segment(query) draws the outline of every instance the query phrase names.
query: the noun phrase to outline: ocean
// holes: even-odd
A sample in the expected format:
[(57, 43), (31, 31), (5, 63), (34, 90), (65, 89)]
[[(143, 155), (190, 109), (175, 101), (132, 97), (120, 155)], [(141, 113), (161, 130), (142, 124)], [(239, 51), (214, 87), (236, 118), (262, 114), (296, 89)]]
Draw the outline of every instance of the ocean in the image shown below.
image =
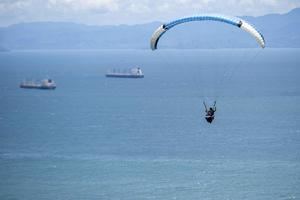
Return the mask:
[[(226, 199), (235, 200), (279, 200), (300, 199), (300, 49), (255, 49), (169, 50), (67, 50), (16, 51), (0, 53), (0, 199), (19, 200), (49, 199), (128, 200), (155, 199), (164, 200)], [(106, 71), (112, 69), (128, 69), (136, 66), (140, 66), (146, 77), (142, 79), (105, 78)], [(50, 78), (56, 82), (57, 88), (53, 90), (20, 89), (18, 84), (25, 79), (43, 79)], [(212, 124), (205, 122), (203, 101), (210, 105), (216, 100), (217, 104), (216, 118)]]

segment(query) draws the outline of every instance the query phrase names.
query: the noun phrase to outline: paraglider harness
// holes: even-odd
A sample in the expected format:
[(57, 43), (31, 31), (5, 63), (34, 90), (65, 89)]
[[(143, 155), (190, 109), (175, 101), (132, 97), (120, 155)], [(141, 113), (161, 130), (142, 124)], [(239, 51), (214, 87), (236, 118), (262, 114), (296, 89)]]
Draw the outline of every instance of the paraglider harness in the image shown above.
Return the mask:
[(213, 107), (210, 107), (208, 110), (206, 105), (204, 101), (203, 103), (205, 107), (205, 111), (206, 113), (205, 118), (208, 123), (212, 123), (212, 122), (214, 119), (214, 114), (216, 111), (216, 102), (215, 100)]

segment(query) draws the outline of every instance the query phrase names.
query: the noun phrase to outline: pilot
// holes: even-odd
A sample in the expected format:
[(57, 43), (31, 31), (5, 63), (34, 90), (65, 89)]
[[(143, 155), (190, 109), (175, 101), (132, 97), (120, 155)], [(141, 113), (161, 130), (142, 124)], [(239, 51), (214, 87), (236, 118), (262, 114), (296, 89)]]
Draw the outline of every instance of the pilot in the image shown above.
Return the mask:
[(214, 114), (216, 111), (216, 102), (215, 100), (213, 107), (210, 107), (208, 110), (206, 105), (204, 101), (203, 103), (205, 107), (205, 111), (206, 113), (205, 118), (208, 123), (212, 123), (212, 122), (214, 119)]

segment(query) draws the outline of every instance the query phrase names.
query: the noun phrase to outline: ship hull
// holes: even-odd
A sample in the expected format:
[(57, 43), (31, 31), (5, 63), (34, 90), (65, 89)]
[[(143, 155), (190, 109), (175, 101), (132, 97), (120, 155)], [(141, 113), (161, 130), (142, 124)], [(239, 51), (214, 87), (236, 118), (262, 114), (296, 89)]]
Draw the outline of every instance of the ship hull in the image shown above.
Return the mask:
[(51, 90), (52, 88), (52, 90), (56, 88), (56, 86), (48, 86), (34, 85), (20, 85), (20, 88), (29, 89), (45, 89), (49, 90), (50, 89)]
[(106, 74), (106, 77), (115, 78), (144, 78), (144, 75), (140, 75), (126, 74)]

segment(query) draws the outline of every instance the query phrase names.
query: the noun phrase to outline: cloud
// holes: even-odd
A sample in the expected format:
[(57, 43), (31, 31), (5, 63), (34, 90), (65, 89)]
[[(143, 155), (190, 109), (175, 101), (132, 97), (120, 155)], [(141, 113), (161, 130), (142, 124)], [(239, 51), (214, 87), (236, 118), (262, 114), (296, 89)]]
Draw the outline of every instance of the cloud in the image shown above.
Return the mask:
[(102, 12), (110, 12), (117, 11), (118, 9), (118, 5), (117, 1), (113, 0), (49, 0), (48, 3), (48, 7), (51, 8), (61, 10), (66, 10), (78, 12), (96, 11), (98, 10)]
[(272, 13), (283, 13), (300, 6), (300, 0), (225, 0), (138, 0), (0, 0), (0, 26), (8, 25), (14, 23), (36, 21), (68, 21), (89, 24), (126, 24), (143, 23), (153, 21), (164, 21), (183, 16), (201, 13), (219, 13), (231, 15), (236, 15), (240, 16), (245, 15), (257, 16)]
[(21, 9), (27, 6), (30, 6), (31, 5), (31, 1), (29, 0), (0, 0), (0, 11), (4, 11), (11, 10)]

